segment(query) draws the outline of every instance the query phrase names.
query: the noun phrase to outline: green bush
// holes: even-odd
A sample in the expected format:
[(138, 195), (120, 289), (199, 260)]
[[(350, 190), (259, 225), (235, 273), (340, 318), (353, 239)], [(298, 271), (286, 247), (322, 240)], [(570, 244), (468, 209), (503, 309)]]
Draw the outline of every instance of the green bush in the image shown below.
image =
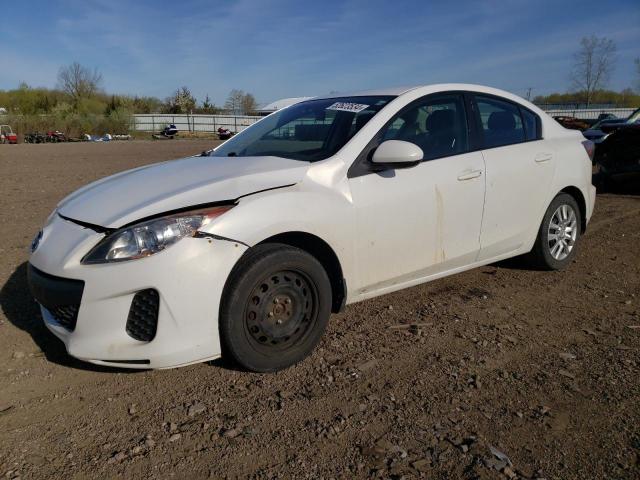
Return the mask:
[(131, 113), (123, 108), (119, 108), (106, 115), (95, 113), (75, 113), (61, 105), (53, 113), (46, 115), (33, 114), (29, 115), (20, 115), (10, 114), (0, 118), (0, 123), (8, 123), (14, 131), (20, 135), (36, 132), (43, 133), (54, 130), (62, 131), (67, 137), (80, 137), (85, 134), (98, 135), (109, 134), (129, 134), (131, 123)]

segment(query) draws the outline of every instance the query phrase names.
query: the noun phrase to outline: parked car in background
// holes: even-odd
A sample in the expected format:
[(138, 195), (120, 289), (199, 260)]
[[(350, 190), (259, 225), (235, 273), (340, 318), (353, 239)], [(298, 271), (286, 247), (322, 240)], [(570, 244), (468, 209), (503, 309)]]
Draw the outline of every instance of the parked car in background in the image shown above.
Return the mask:
[(614, 114), (608, 113), (602, 113), (600, 114), (599, 114), (595, 123), (601, 122), (605, 120), (617, 120), (617, 118)]
[(227, 140), (232, 137), (235, 133), (230, 130), (231, 129), (220, 127), (217, 131), (218, 138), (221, 140)]
[(622, 125), (605, 124), (601, 127), (604, 135), (597, 146), (595, 150), (594, 162), (598, 171), (598, 180), (601, 186), (606, 187), (609, 182), (619, 175), (636, 173), (640, 173), (640, 120), (636, 122)]
[[(264, 372), (285, 368), (308, 356), (320, 340), (330, 316), (349, 304), (525, 253), (541, 269), (563, 269), (575, 258), (579, 242), (593, 211), (596, 189), (591, 185), (593, 144), (578, 132), (565, 129), (536, 106), (508, 92), (467, 84), (443, 84), (322, 97), (304, 101), (273, 113), (202, 156), (145, 166), (94, 182), (61, 201), (33, 240), (28, 268), (29, 283), (47, 327), (64, 342), (70, 355), (97, 364), (135, 368), (167, 368), (227, 356), (248, 370)], [(562, 280), (553, 275), (551, 284)]]
[[(605, 138), (618, 128), (640, 122), (640, 107), (628, 117), (624, 119), (614, 119), (608, 118), (600, 121), (589, 129), (584, 131), (583, 134), (586, 138), (592, 141), (596, 144), (598, 144), (605, 140)], [(606, 129), (602, 127), (606, 126)]]
[(0, 125), (0, 143), (5, 144), (5, 143), (12, 144), (17, 144), (17, 135), (14, 133), (9, 125)]
[(554, 116), (553, 118), (560, 124), (567, 129), (578, 130), (582, 131), (588, 129), (590, 125), (589, 123), (583, 120), (574, 117), (568, 116)]
[(32, 132), (24, 135), (24, 140), (23, 138), (24, 143), (45, 143), (47, 139), (47, 136), (38, 132)]
[(45, 141), (51, 143), (55, 143), (64, 142), (68, 141), (68, 139), (64, 133), (58, 130), (47, 131), (45, 138)]
[(157, 139), (173, 139), (179, 133), (178, 129), (175, 124), (169, 124), (164, 127), (158, 134), (152, 134), (152, 138)]

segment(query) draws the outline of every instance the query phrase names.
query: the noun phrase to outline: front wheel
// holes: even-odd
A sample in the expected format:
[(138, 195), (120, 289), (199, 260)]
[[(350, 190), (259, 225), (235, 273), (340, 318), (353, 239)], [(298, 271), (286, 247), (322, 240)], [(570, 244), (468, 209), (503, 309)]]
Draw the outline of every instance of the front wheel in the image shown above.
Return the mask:
[(581, 213), (576, 201), (570, 194), (562, 193), (554, 198), (547, 210), (540, 226), (535, 244), (530, 256), (536, 266), (548, 270), (558, 270), (564, 268), (572, 261), (576, 254), (576, 245), (579, 239), (581, 230)]
[(258, 372), (270, 372), (280, 370), (299, 362), (311, 353), (319, 341), (328, 322), (332, 302), (330, 281), (325, 270), (315, 257), (300, 249), (281, 244), (263, 244), (255, 247), (248, 251), (231, 273), (224, 288), (220, 312), (219, 326), (224, 356), (228, 355), (244, 368)]

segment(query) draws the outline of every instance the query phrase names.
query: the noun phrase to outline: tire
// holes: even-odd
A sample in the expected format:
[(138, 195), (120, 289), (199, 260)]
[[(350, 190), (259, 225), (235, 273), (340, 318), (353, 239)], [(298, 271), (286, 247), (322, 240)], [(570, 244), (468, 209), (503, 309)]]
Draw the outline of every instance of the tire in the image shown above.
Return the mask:
[[(576, 255), (578, 242), (581, 234), (581, 213), (577, 202), (570, 194), (560, 193), (553, 200), (549, 206), (543, 218), (534, 247), (530, 253), (530, 259), (536, 267), (546, 270), (561, 270), (570, 264)], [(559, 240), (551, 237), (562, 233), (564, 236)]]
[(225, 285), (220, 308), (219, 327), (224, 357), (230, 358), (245, 369), (257, 372), (274, 372), (295, 364), (307, 357), (319, 342), (328, 322), (331, 311), (332, 297), (330, 281), (324, 268), (317, 259), (303, 250), (286, 245), (274, 243), (259, 245), (249, 250), (232, 271)]

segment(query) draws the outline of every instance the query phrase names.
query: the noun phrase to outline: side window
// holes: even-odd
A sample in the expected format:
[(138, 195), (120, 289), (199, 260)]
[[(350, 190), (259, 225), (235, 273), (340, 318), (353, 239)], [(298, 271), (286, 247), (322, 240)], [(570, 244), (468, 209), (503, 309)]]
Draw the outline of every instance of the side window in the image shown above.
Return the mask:
[(405, 119), (398, 116), (387, 128), (384, 133), (384, 135), (381, 140), (382, 141), (390, 140), (395, 139), (400, 135), (400, 131), (405, 124), (407, 123)]
[(462, 97), (458, 95), (448, 95), (427, 100), (400, 112), (381, 133), (381, 141), (392, 140), (402, 140), (416, 144), (424, 151), (424, 160), (439, 158), (462, 153), (468, 150), (468, 140), (466, 118)]
[(532, 112), (526, 109), (521, 108), (522, 117), (524, 121), (525, 132), (526, 136), (526, 140), (536, 140), (540, 138), (538, 130), (538, 125), (537, 116)]
[(525, 133), (519, 107), (511, 102), (498, 100), (493, 98), (485, 97), (476, 95), (476, 101), (480, 117), (482, 130), (484, 139), (484, 148), (490, 148), (517, 143), (525, 141)]

